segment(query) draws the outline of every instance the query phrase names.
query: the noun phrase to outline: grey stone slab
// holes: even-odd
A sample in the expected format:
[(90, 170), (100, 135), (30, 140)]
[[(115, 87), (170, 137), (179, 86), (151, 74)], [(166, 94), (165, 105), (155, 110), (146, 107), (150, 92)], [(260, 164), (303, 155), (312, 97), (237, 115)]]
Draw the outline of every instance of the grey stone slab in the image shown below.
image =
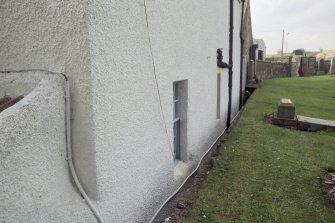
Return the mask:
[(322, 125), (331, 127), (335, 127), (335, 121), (333, 120), (328, 120), (315, 118), (309, 117), (298, 115), (297, 116), (298, 121), (308, 122), (310, 123)]
[(335, 132), (335, 121), (331, 120), (320, 119), (316, 118), (309, 117), (298, 115), (297, 116), (298, 124), (298, 128), (302, 130), (313, 131), (325, 130), (327, 129), (334, 130)]

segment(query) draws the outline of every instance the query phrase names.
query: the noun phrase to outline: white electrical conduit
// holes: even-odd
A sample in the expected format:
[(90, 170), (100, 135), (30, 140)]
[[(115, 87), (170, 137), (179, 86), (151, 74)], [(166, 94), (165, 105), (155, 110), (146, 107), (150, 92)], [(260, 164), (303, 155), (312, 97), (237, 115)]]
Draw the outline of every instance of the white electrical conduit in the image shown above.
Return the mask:
[[(155, 213), (154, 215), (149, 222), (150, 223), (152, 223), (160, 212), (171, 199), (181, 190), (186, 183), (194, 174), (199, 168), (203, 160), (211, 150), (212, 148), (216, 143), (224, 134), (226, 132), (227, 128), (224, 129), (224, 130), (211, 145), (208, 149), (203, 155), (200, 159), (197, 166), (196, 167), (187, 177), (183, 182), (171, 196), (167, 198), (167, 199), (160, 207)], [(240, 113), (240, 110), (235, 117), (233, 119), (231, 123), (233, 122)]]
[(67, 142), (67, 158), (72, 176), (74, 180), (77, 187), (87, 203), (89, 207), (92, 211), (96, 217), (99, 223), (103, 223), (103, 220), (99, 212), (93, 204), (87, 195), (80, 182), (78, 178), (74, 167), (72, 155), (71, 135), (70, 112), (70, 85), (68, 80), (66, 77), (66, 97), (65, 95), (66, 103), (66, 126), (67, 138), (66, 136)]
[(67, 76), (64, 74), (41, 69), (30, 69), (26, 70), (18, 70), (4, 71), (0, 71), (0, 73), (15, 73), (32, 72), (36, 71), (41, 72), (47, 72), (48, 74), (57, 75), (64, 77), (65, 81), (65, 104), (66, 109), (65, 111), (66, 121), (65, 119), (66, 133), (66, 141), (67, 159), (69, 166), (71, 174), (78, 189), (80, 193), (84, 198), (89, 207), (95, 216), (99, 223), (103, 223), (103, 220), (99, 212), (93, 204), (92, 202), (87, 195), (80, 182), (77, 176), (74, 166), (72, 155), (71, 133), (70, 109), (71, 104), (70, 103), (70, 85)]

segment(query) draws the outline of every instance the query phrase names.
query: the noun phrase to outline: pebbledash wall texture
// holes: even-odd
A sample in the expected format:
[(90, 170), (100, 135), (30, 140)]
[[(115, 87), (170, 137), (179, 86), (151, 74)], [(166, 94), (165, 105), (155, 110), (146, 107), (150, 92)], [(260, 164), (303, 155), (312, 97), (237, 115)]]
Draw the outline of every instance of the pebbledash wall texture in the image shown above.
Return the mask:
[(0, 180), (0, 222), (12, 223), (21, 222), (78, 222), (79, 218), (83, 222), (96, 222), (95, 218), (72, 184), (66, 159), (65, 128), (64, 78), (43, 72), (28, 72), (22, 73), (0, 74), (0, 89), (11, 96), (26, 95), (23, 99), (13, 106), (0, 113), (0, 143), (1, 147), (0, 152), (1, 163)]
[[(223, 61), (228, 62), (229, 40), (229, 1), (213, 0), (209, 1), (175, 0), (134, 0), (112, 1), (103, 0), (43, 1), (6, 0), (0, 2), (1, 39), (0, 44), (0, 70), (15, 70), (42, 69), (65, 73), (69, 78), (71, 85), (72, 108), (71, 112), (74, 158), (76, 169), (84, 188), (106, 222), (147, 222), (158, 208), (176, 188), (197, 163), (199, 159), (213, 142), (225, 130), (228, 104), (228, 69), (217, 69), (216, 50), (222, 48), (224, 57)], [(54, 150), (42, 151), (29, 168), (31, 175), (39, 174), (39, 170), (35, 165), (48, 170), (54, 169), (57, 174), (49, 174), (50, 183), (40, 185), (47, 192), (33, 196), (38, 187), (34, 182), (18, 178), (14, 181), (8, 182), (13, 171), (8, 169), (0, 175), (0, 183), (18, 185), (0, 191), (0, 221), (11, 222), (91, 222), (95, 220), (93, 215), (80, 197), (65, 167), (65, 157), (61, 156), (59, 163), (49, 162), (50, 158), (65, 151), (63, 143)], [(240, 84), (240, 26), (242, 2), (234, 0), (234, 57), (232, 100), (232, 118), (238, 113)], [(178, 81), (183, 81), (184, 112), (181, 116), (183, 157), (179, 160), (174, 158), (174, 83)], [(49, 115), (43, 112), (39, 118), (48, 117), (56, 123), (59, 140), (63, 142), (62, 126), (64, 104), (59, 102)], [(22, 158), (29, 155), (20, 152), (23, 148), (14, 146), (19, 140), (34, 141), (38, 138), (13, 136), (10, 145)], [(35, 198), (30, 203), (20, 202), (27, 197), (9, 196), (24, 186), (26, 196)], [(19, 174), (25, 175), (26, 166), (18, 162), (15, 170)], [(218, 104), (218, 97), (218, 79), (222, 85)], [(47, 83), (42, 81), (42, 86), (49, 86), (52, 91), (59, 92)], [(1, 154), (9, 148), (5, 142), (1, 148)], [(11, 211), (13, 202), (20, 214)], [(7, 157), (1, 156), (1, 164), (6, 161)], [(48, 142), (41, 141), (49, 149)], [(19, 78), (27, 81), (29, 76)], [(31, 114), (27, 112), (27, 122)]]

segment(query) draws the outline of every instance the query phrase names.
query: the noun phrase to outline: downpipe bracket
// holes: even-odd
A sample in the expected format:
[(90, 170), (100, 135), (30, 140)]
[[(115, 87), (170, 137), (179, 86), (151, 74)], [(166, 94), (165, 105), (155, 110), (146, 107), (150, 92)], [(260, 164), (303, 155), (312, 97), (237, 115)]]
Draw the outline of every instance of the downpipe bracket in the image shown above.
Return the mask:
[(223, 62), (223, 54), (222, 49), (217, 49), (217, 66), (220, 68), (232, 68), (233, 66), (233, 64), (228, 64), (230, 63)]

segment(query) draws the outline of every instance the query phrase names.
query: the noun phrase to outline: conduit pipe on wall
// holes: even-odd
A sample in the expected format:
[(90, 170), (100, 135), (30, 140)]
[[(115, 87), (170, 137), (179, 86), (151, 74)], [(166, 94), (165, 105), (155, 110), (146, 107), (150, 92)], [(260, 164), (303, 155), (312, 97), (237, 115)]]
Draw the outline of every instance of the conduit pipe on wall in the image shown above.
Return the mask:
[[(186, 183), (198, 170), (203, 160), (211, 150), (215, 144), (226, 132), (228, 128), (226, 127), (223, 131), (216, 139), (211, 145), (200, 159), (197, 165), (193, 171), (187, 177), (174, 193), (169, 197), (167, 199), (159, 208), (149, 222), (149, 223), (153, 223), (153, 222), (160, 212), (171, 199), (176, 196), (181, 189), (183, 188)], [(240, 114), (240, 110), (235, 117), (232, 119), (235, 120)]]
[(227, 128), (225, 128), (223, 132), (220, 135), (213, 143), (200, 159), (197, 165), (193, 171), (192, 171), (190, 175), (187, 176), (187, 177), (173, 194), (169, 197), (168, 198), (160, 207), (155, 213), (154, 215), (149, 222), (150, 223), (152, 223), (160, 212), (171, 199), (179, 192), (190, 178), (196, 173), (200, 166), (203, 160), (206, 156), (211, 150), (212, 148), (215, 144), (223, 135), (226, 131)]
[(234, 0), (230, 0), (230, 16), (229, 35), (229, 65), (230, 63), (231, 67), (229, 67), (228, 88), (228, 92), (229, 96), (228, 101), (228, 106), (227, 123), (226, 125), (228, 129), (229, 128), (231, 124), (231, 117), (232, 97), (232, 85), (233, 79), (232, 81), (233, 71), (233, 42), (234, 32), (233, 34), (234, 28)]
[(42, 69), (29, 69), (27, 70), (16, 70), (4, 71), (0, 71), (0, 73), (13, 73), (36, 72), (46, 72), (49, 74), (61, 76), (65, 79), (65, 113), (66, 139), (66, 143), (67, 159), (72, 177), (80, 193), (95, 216), (99, 223), (103, 223), (103, 220), (99, 212), (92, 202), (89, 198), (82, 186), (77, 176), (74, 165), (73, 160), (72, 154), (71, 131), (70, 110), (71, 106), (70, 99), (70, 84), (68, 78), (65, 74), (61, 73), (54, 72)]
[(67, 161), (68, 161), (71, 173), (77, 187), (81, 194), (84, 198), (89, 207), (92, 211), (97, 219), (99, 223), (103, 223), (103, 220), (99, 212), (93, 204), (91, 200), (89, 198), (81, 184), (77, 176), (74, 166), (72, 155), (71, 133), (70, 108), (70, 84), (66, 76), (64, 75), (66, 79), (66, 97), (65, 95), (66, 103), (66, 129), (67, 138), (66, 136), (67, 144)]
[(242, 0), (242, 6), (241, 19), (240, 36), (241, 45), (240, 58), (240, 87), (239, 104), (239, 109), (241, 109), (243, 105), (243, 84), (242, 80), (243, 76), (243, 58), (244, 46), (243, 29), (244, 14), (245, 0)]

